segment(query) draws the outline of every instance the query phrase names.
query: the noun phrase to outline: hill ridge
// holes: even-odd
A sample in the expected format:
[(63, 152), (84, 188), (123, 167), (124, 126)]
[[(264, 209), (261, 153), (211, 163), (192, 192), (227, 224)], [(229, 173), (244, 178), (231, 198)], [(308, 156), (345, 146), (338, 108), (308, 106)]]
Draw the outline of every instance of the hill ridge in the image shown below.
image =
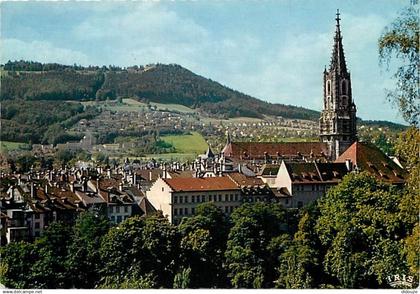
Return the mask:
[(0, 99), (50, 100), (101, 100), (122, 98), (126, 97), (135, 98), (141, 101), (150, 102), (181, 104), (201, 111), (215, 117), (226, 118), (239, 117), (243, 116), (261, 118), (265, 115), (280, 116), (287, 118), (317, 120), (320, 112), (301, 107), (264, 101), (230, 88), (221, 83), (199, 75), (177, 64), (164, 64), (160, 63), (143, 66), (133, 66), (124, 68), (112, 66), (106, 67), (92, 66), (86, 67), (55, 64), (45, 64), (34, 62), (19, 61), (2, 64), (2, 79)]

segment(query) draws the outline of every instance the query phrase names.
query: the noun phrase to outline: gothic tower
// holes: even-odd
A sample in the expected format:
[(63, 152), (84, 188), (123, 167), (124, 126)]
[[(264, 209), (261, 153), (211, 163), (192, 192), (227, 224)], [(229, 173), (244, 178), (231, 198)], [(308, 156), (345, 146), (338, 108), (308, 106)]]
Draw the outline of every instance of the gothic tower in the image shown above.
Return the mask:
[(350, 73), (347, 71), (342, 42), (342, 38), (340, 28), (340, 23), (339, 12), (337, 9), (336, 26), (336, 30), (334, 40), (334, 44), (330, 66), (328, 70), (325, 67), (324, 74), (324, 108), (321, 114), (320, 121), (320, 135), (321, 141), (328, 144), (331, 158), (334, 160), (350, 146), (353, 142), (357, 140), (356, 133), (356, 107), (353, 101), (352, 97)]

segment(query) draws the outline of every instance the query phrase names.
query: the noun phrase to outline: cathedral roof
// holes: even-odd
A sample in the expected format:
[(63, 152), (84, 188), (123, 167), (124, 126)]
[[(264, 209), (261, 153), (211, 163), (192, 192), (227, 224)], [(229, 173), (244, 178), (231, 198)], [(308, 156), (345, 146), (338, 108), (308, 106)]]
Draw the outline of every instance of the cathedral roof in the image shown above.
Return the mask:
[(366, 171), (381, 180), (388, 182), (395, 183), (393, 184), (403, 183), (407, 174), (406, 171), (399, 166), (378, 148), (371, 144), (363, 142), (355, 142), (342, 154), (336, 159), (336, 162), (345, 162), (349, 159), (361, 171)]
[(238, 159), (260, 159), (270, 155), (271, 158), (282, 157), (310, 156), (319, 157), (328, 154), (328, 147), (326, 143), (318, 142), (231, 142), (225, 146), (222, 152), (227, 157)]

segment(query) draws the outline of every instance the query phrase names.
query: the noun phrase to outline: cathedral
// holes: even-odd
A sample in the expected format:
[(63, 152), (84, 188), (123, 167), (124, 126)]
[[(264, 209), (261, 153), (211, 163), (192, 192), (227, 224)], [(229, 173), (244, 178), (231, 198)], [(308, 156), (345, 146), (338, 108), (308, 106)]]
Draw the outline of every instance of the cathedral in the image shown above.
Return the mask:
[(289, 162), (296, 161), (334, 161), (355, 142), (357, 141), (356, 130), (356, 107), (352, 98), (351, 80), (349, 72), (346, 65), (341, 34), (339, 13), (337, 10), (335, 35), (331, 60), (329, 68), (325, 68), (323, 75), (323, 109), (319, 122), (319, 128), (320, 142), (281, 142), (277, 143), (259, 142), (232, 142), (228, 136), (228, 141), (222, 151), (223, 156), (236, 161), (247, 161), (269, 163), (278, 163), (284, 160)]
[(320, 134), (321, 142), (327, 143), (331, 159), (334, 160), (340, 156), (346, 149), (356, 141), (356, 107), (352, 98), (351, 80), (349, 71), (347, 69), (341, 37), (339, 12), (337, 10), (336, 25), (336, 30), (334, 40), (334, 45), (329, 70), (325, 69), (323, 79), (324, 82), (323, 101), (324, 108), (321, 114), (320, 121)]

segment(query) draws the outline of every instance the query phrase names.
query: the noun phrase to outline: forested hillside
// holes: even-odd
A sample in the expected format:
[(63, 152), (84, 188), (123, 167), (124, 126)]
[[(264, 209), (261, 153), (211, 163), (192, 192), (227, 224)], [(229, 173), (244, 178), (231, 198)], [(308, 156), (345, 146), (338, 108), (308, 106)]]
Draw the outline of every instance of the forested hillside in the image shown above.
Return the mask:
[(179, 104), (200, 110), (211, 115), (219, 117), (238, 117), (243, 116), (260, 118), (266, 115), (275, 115), (290, 118), (316, 120), (319, 116), (319, 112), (295, 106), (268, 103), (231, 89), (211, 80), (200, 76), (178, 65), (165, 65), (161, 64), (137, 67), (131, 67), (123, 69), (118, 67), (85, 67), (20, 61), (18, 62), (9, 62), (2, 66), (1, 85), (1, 100), (21, 99), (30, 100), (96, 100), (115, 99), (119, 97), (134, 97), (143, 101)]
[(0, 141), (8, 141), (57, 144), (76, 139), (81, 139), (67, 133), (66, 129), (82, 119), (90, 119), (98, 114), (98, 110), (93, 107), (88, 107), (84, 108), (82, 104), (57, 101), (27, 101), (18, 99), (16, 100), (10, 100), (2, 101), (1, 114), (1, 132)]

